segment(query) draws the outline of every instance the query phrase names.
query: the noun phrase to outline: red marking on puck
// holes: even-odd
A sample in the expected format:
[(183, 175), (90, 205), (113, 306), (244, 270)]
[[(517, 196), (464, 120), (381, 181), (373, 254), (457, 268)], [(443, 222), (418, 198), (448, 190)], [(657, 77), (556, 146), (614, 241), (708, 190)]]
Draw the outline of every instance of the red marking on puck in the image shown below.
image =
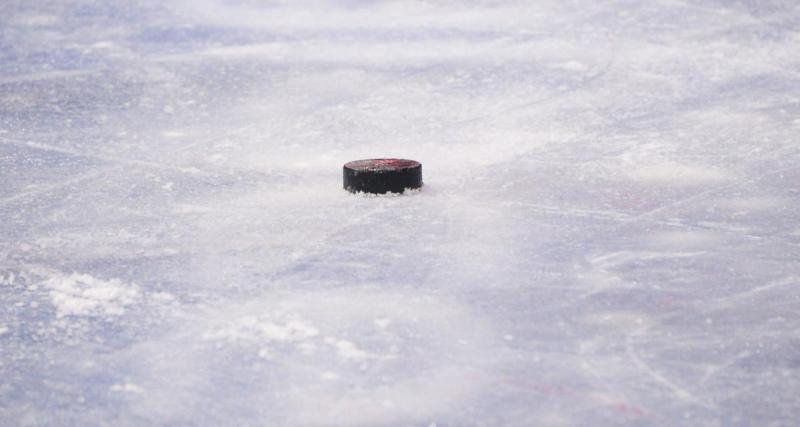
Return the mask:
[(392, 170), (412, 168), (420, 166), (420, 163), (416, 161), (404, 159), (367, 159), (365, 160), (359, 160), (350, 162), (344, 165), (346, 167), (354, 170), (363, 171)]

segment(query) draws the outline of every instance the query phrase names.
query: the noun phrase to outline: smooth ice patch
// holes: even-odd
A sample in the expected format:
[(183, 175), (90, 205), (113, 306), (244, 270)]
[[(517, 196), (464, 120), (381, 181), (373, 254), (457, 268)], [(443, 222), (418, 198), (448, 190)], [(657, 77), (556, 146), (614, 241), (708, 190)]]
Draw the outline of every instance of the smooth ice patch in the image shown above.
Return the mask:
[(718, 233), (714, 232), (698, 230), (683, 230), (679, 231), (665, 231), (655, 233), (646, 238), (652, 244), (677, 250), (695, 248), (700, 248), (713, 246), (722, 242), (723, 236)]
[(665, 162), (638, 167), (629, 172), (629, 176), (635, 180), (650, 184), (669, 186), (697, 186), (718, 183), (727, 180), (730, 176), (726, 171), (712, 166), (683, 164), (675, 162)]
[(620, 331), (627, 331), (641, 329), (648, 327), (652, 324), (652, 320), (647, 314), (642, 312), (620, 311), (613, 311), (609, 312), (603, 312), (590, 314), (583, 317), (583, 322), (594, 327), (613, 328)]
[(743, 213), (750, 212), (756, 212), (767, 211), (792, 206), (792, 201), (784, 198), (776, 197), (742, 197), (738, 198), (730, 198), (721, 200), (716, 203), (716, 206), (726, 210)]
[(37, 27), (41, 27), (52, 26), (60, 22), (61, 20), (58, 16), (46, 14), (28, 14), (17, 16), (14, 20), (17, 24), (25, 26)]

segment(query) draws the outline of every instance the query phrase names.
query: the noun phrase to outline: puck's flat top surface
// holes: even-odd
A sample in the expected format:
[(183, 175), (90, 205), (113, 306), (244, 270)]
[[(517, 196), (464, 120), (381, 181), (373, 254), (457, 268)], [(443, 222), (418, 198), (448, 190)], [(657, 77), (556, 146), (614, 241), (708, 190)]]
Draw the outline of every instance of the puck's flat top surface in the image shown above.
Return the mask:
[(393, 171), (418, 167), (421, 166), (419, 162), (413, 160), (403, 159), (365, 159), (348, 162), (344, 166), (347, 168), (362, 172), (373, 171), (377, 172), (386, 171)]

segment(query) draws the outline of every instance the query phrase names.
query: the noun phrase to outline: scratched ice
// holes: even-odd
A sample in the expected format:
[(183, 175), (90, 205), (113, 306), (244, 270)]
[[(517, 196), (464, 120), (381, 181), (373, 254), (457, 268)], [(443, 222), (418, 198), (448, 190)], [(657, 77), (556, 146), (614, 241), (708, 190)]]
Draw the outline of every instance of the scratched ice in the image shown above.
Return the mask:
[[(498, 426), (503, 425), (794, 425), (800, 412), (800, 3), (782, 0), (454, 2), (187, 0), (134, 2), (6, 0), (0, 3), (0, 425)], [(426, 188), (408, 197), (358, 197), (341, 190), (341, 164), (369, 157), (404, 157), (423, 162)]]

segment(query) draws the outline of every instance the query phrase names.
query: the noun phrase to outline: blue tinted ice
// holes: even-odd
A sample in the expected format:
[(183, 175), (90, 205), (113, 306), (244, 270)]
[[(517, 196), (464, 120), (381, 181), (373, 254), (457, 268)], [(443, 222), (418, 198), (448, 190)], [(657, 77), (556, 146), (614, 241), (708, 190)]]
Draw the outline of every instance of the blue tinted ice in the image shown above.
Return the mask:
[[(0, 3), (0, 425), (524, 426), (531, 425), (794, 425), (800, 416), (800, 8), (796, 1), (566, 1), (510, 2), (145, 0), (137, 2), (6, 0)], [(411, 158), (424, 163), (426, 185), (420, 193), (399, 197), (358, 197), (341, 190), (342, 163), (376, 157)]]

